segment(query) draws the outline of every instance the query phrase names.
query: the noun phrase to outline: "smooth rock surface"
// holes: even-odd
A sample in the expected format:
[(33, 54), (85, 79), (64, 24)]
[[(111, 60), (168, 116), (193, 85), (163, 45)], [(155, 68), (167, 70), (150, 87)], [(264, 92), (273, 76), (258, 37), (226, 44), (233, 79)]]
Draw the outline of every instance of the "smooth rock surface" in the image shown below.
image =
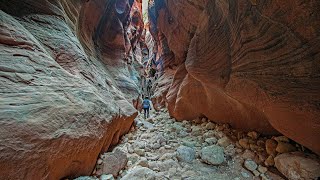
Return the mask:
[(320, 177), (320, 160), (316, 157), (300, 153), (301, 152), (296, 152), (292, 153), (286, 153), (276, 156), (274, 160), (275, 162), (275, 167), (284, 175), (289, 179), (293, 180), (304, 179), (316, 179)]
[[(0, 22), (1, 26), (0, 37), (0, 139), (0, 179), (60, 179), (66, 177), (74, 178), (79, 176), (90, 175), (93, 170), (99, 154), (107, 151), (110, 146), (118, 143), (119, 137), (128, 132), (137, 112), (131, 102), (138, 97), (139, 71), (140, 65), (135, 60), (129, 65), (122, 57), (125, 51), (125, 43), (121, 18), (114, 14), (114, 2), (107, 0), (87, 1), (70, 1), (54, 0), (50, 1), (34, 0), (0, 1)], [(124, 14), (129, 13), (128, 7)]]
[(266, 134), (275, 134), (280, 133), (320, 154), (320, 144), (316, 143), (320, 134), (319, 120), (320, 84), (319, 72), (320, 66), (320, 56), (319, 11), (320, 2), (315, 0), (309, 1), (292, 0), (274, 1), (263, 0), (259, 1), (248, 0), (228, 1), (209, 1), (195, 0), (191, 2), (171, 0), (165, 1), (160, 0), (149, 6), (151, 15), (150, 30), (158, 46), (157, 55), (157, 62), (162, 65), (157, 68), (163, 76), (172, 78), (170, 83), (159, 78), (156, 82), (163, 91), (154, 95), (158, 102), (166, 102), (171, 116), (181, 120), (192, 120), (202, 116), (219, 123), (227, 123), (235, 128), (247, 131), (255, 131)]

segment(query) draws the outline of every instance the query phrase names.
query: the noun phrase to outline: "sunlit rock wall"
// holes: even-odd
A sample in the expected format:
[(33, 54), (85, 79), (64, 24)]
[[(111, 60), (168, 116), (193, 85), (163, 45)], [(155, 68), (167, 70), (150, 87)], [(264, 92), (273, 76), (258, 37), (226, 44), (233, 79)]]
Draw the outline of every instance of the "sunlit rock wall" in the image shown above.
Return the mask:
[(128, 131), (137, 113), (132, 103), (139, 95), (139, 83), (141, 66), (132, 56), (128, 58), (126, 51), (126, 32), (130, 23), (129, 18), (133, 1), (119, 0), (92, 0), (88, 1), (80, 0), (69, 1), (57, 0), (44, 1), (40, 0), (16, 0), (8, 1), (0, 0), (0, 142), (0, 179), (59, 179), (65, 177), (74, 177), (82, 175), (88, 175), (92, 172), (99, 153), (107, 150), (109, 146), (117, 143), (120, 136)]
[[(289, 1), (265, 0), (257, 1), (241, 0), (237, 1), (225, 0), (214, 1), (200, 0), (191, 1), (175, 0), (155, 1), (149, 10), (154, 13), (150, 15), (154, 39), (159, 42), (159, 35), (164, 35), (174, 58), (166, 59), (176, 72), (165, 99), (171, 115), (180, 120), (187, 119), (191, 120), (197, 117), (206, 117), (213, 121), (226, 123), (230, 123), (233, 127), (245, 130), (255, 130), (269, 134), (278, 131), (320, 154), (320, 144), (318, 139), (320, 135), (319, 118), (320, 96), (319, 92), (320, 88), (320, 39), (320, 2), (315, 0), (307, 1)], [(164, 95), (160, 94), (157, 98)]]

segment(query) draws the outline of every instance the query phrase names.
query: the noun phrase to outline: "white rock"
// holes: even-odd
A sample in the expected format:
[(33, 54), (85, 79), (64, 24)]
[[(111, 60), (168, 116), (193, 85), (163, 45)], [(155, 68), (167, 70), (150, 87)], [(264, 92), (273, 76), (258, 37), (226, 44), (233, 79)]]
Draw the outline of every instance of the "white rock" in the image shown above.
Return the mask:
[(107, 174), (109, 175), (104, 174), (100, 176), (100, 180), (114, 180), (114, 178), (112, 174)]
[(139, 167), (132, 169), (128, 171), (126, 175), (123, 178), (122, 176), (122, 180), (137, 180), (148, 179), (152, 180), (150, 179), (155, 179), (156, 175), (156, 174), (157, 173), (152, 170), (148, 168), (144, 167)]

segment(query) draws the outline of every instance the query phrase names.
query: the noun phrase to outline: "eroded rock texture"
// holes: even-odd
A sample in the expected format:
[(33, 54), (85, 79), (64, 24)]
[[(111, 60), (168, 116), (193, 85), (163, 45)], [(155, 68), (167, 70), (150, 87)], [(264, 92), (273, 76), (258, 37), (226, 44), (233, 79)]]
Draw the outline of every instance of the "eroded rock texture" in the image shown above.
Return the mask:
[[(59, 179), (65, 177), (74, 177), (82, 175), (90, 175), (94, 167), (99, 153), (107, 150), (109, 146), (117, 143), (120, 136), (128, 131), (137, 113), (132, 103), (139, 95), (138, 87), (140, 75), (139, 71), (142, 66), (134, 58), (126, 56), (130, 50), (128, 43), (131, 39), (124, 32), (135, 26), (139, 27), (141, 23), (141, 18), (133, 23), (129, 20), (132, 1), (120, 0), (116, 1), (108, 0), (73, 1), (55, 0), (50, 1), (36, 0), (30, 0), (22, 1), (18, 0), (8, 1), (0, 0), (0, 107), (0, 179)], [(136, 7), (140, 4), (135, 1)], [(140, 33), (136, 30), (135, 35)]]
[[(303, 1), (296, 0), (292, 1), (264, 0), (257, 1), (241, 0), (237, 1), (225, 0), (208, 1), (204, 0), (187, 1), (181, 0), (169, 0), (167, 1), (151, 1), (149, 9), (152, 29), (150, 28), (160, 49), (166, 47), (170, 49), (169, 53), (158, 52), (159, 56), (164, 57), (168, 54), (173, 54), (173, 58), (164, 58), (166, 66), (164, 72), (170, 68), (175, 70), (174, 78), (166, 95), (166, 101), (171, 115), (180, 120), (186, 119), (190, 120), (200, 116), (204, 116), (216, 122), (230, 123), (233, 127), (248, 130), (255, 130), (265, 133), (274, 133), (278, 131), (320, 154), (320, 146), (319, 142), (320, 132), (319, 108), (320, 98), (320, 54), (320, 2), (315, 0)], [(167, 42), (167, 46), (160, 46), (161, 42)], [(161, 94), (156, 97), (165, 96)]]

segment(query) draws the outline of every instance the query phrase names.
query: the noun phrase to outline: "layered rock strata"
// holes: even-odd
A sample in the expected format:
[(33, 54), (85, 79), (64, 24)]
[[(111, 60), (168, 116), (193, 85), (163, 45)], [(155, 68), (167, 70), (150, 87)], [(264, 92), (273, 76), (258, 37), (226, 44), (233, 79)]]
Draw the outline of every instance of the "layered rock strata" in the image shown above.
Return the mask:
[[(320, 5), (319, 1), (275, 1), (255, 1), (247, 0), (233, 1), (229, 0), (215, 1), (198, 0), (194, 1), (183, 1), (170, 0), (166, 1), (151, 1), (149, 7), (151, 30), (158, 45), (159, 49), (169, 48), (169, 52), (173, 54), (173, 58), (166, 58), (168, 53), (158, 52), (167, 65), (164, 70), (175, 70), (174, 78), (164, 93), (156, 94), (155, 100), (164, 96), (169, 109), (170, 115), (180, 120), (186, 119), (191, 120), (197, 117), (206, 117), (216, 122), (228, 123), (235, 128), (246, 130), (255, 130), (267, 134), (281, 133), (311, 149), (315, 152), (320, 153), (320, 145), (317, 140), (320, 135), (319, 118), (320, 86), (320, 58), (319, 53)], [(160, 46), (160, 42), (167, 42), (167, 46)]]
[[(126, 56), (127, 52), (132, 52), (128, 46), (134, 45), (135, 41), (128, 45), (128, 31), (139, 25), (139, 14), (134, 16), (137, 21), (133, 23), (132, 5), (139, 6), (139, 2), (122, 0), (114, 1), (110, 0), (74, 1), (55, 0), (51, 1), (34, 0), (18, 1), (20, 0), (6, 1), (1, 0), (0, 5), (0, 115), (0, 179), (60, 179), (64, 177), (76, 177), (82, 175), (90, 175), (94, 168), (96, 160), (99, 154), (118, 142), (119, 137), (128, 131), (137, 113), (132, 103), (139, 95), (140, 71), (142, 66), (135, 58)], [(142, 31), (134, 31), (136, 36)]]

